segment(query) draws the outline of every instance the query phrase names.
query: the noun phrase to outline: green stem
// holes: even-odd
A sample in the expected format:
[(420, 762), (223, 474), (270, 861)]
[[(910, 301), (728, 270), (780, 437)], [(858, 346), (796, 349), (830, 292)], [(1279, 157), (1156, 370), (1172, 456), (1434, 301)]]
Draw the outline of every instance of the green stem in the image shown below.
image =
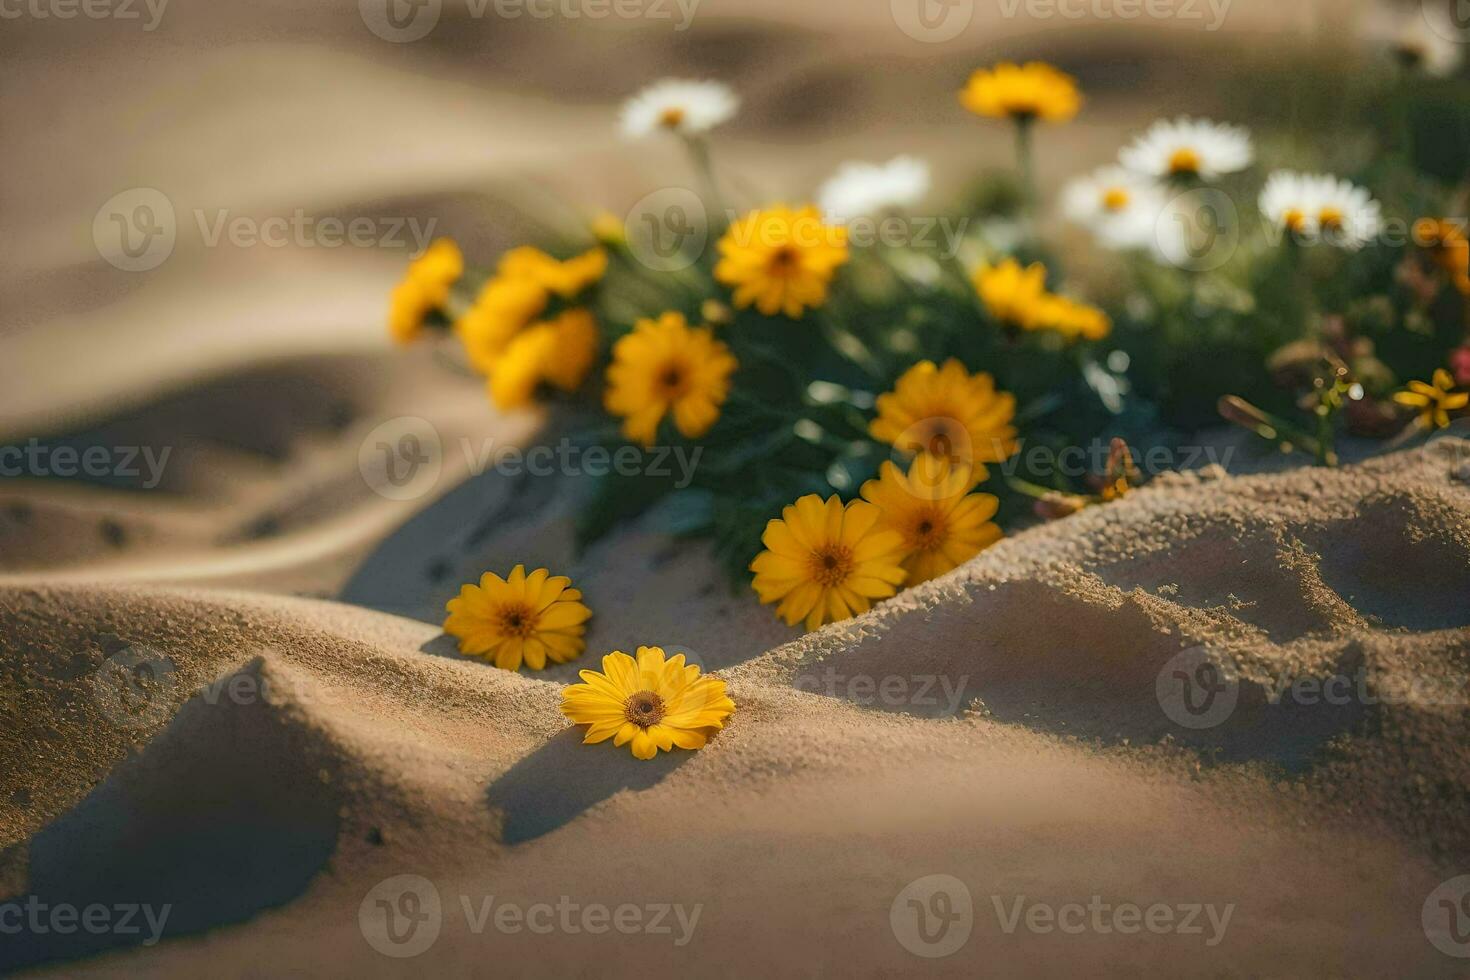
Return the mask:
[(701, 183), (707, 209), (712, 212), (708, 220), (709, 231), (712, 236), (723, 233), (726, 214), (723, 201), (714, 172), (711, 153), (708, 142), (700, 136), (687, 136), (684, 140), (695, 171)]
[(1017, 164), (1022, 184), (1023, 201), (1022, 210), (1027, 238), (1034, 241), (1036, 237), (1039, 205), (1034, 159), (1033, 132), (1034, 123), (1028, 119), (1018, 119), (1016, 123), (1016, 142)]

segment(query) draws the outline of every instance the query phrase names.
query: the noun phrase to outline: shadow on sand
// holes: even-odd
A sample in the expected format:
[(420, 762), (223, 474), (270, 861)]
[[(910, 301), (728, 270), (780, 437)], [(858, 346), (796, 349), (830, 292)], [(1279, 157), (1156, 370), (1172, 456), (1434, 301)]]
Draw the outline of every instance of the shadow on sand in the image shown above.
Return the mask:
[(616, 748), (611, 741), (591, 746), (583, 745), (581, 728), (564, 731), (512, 767), (486, 791), (489, 805), (504, 812), (503, 841), (511, 845), (526, 842), (554, 831), (588, 809), (622, 790), (642, 791), (651, 788), (694, 755), (684, 751), (661, 753), (653, 760), (635, 759), (626, 747)]

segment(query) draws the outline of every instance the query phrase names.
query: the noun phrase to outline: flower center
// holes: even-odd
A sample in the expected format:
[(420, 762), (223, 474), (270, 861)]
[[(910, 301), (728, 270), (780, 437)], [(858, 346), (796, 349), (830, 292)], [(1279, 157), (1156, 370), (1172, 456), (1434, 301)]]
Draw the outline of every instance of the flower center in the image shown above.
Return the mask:
[(685, 364), (677, 362), (667, 363), (656, 378), (656, 384), (661, 396), (670, 400), (678, 398), (686, 393), (689, 386), (690, 372)]
[(948, 417), (933, 417), (924, 421), (917, 435), (915, 448), (941, 459), (953, 459), (971, 454), (968, 433), (958, 420)]
[(664, 109), (660, 115), (659, 121), (662, 126), (669, 129), (678, 129), (683, 123), (686, 116), (685, 110), (681, 107), (675, 106), (671, 106)]
[(1116, 213), (1125, 209), (1130, 202), (1130, 197), (1127, 191), (1118, 187), (1107, 188), (1103, 196), (1103, 206), (1105, 210)]
[(791, 245), (782, 245), (772, 252), (769, 261), (769, 267), (772, 274), (780, 276), (787, 276), (797, 271), (799, 264), (799, 256), (796, 248)]
[(656, 693), (649, 690), (641, 690), (627, 697), (623, 704), (624, 715), (627, 720), (645, 729), (654, 725), (661, 721), (666, 711), (664, 700)]
[(914, 550), (930, 551), (941, 547), (946, 539), (946, 523), (943, 515), (931, 509), (927, 508), (919, 513), (912, 527), (910, 537)]
[(1319, 218), (1319, 222), (1323, 230), (1330, 231), (1341, 230), (1344, 222), (1344, 215), (1341, 209), (1329, 206), (1322, 209)]
[(854, 570), (854, 563), (851, 549), (839, 544), (825, 544), (813, 552), (810, 560), (812, 575), (823, 586), (832, 587), (845, 581)]
[(1197, 174), (1200, 170), (1202, 162), (1199, 153), (1194, 149), (1187, 147), (1182, 147), (1174, 151), (1169, 161), (1169, 169), (1172, 174), (1179, 175)]
[(524, 638), (535, 634), (538, 618), (533, 610), (527, 605), (523, 603), (510, 603), (501, 607), (499, 618), (500, 631), (505, 634)]
[(1283, 222), (1286, 228), (1291, 232), (1298, 233), (1304, 230), (1306, 221), (1305, 214), (1299, 209), (1293, 208), (1287, 210), (1283, 216)]

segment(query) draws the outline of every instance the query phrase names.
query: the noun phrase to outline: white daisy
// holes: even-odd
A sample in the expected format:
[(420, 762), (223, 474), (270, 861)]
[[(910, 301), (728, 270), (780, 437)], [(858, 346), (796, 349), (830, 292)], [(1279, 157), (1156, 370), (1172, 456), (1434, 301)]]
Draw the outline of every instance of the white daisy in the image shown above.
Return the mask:
[(659, 130), (666, 130), (684, 136), (701, 134), (730, 119), (739, 108), (739, 99), (730, 88), (719, 82), (663, 79), (647, 87), (626, 101), (622, 107), (620, 118), (623, 134), (630, 138), (640, 138)]
[(1120, 153), (1120, 163), (1136, 173), (1158, 179), (1174, 176), (1196, 176), (1208, 180), (1243, 170), (1251, 164), (1253, 155), (1250, 133), (1244, 128), (1183, 117), (1172, 121), (1159, 120)]
[(1064, 216), (1069, 220), (1090, 229), (1104, 246), (1114, 249), (1144, 248), (1153, 243), (1155, 223), (1164, 205), (1163, 193), (1155, 182), (1119, 167), (1109, 166), (1072, 180), (1063, 188), (1061, 202)]
[(1321, 241), (1350, 250), (1360, 249), (1382, 230), (1382, 208), (1368, 191), (1331, 175), (1306, 175), (1288, 171), (1277, 171), (1268, 178), (1259, 198), (1260, 210), (1274, 228), (1288, 232), (1301, 240)]
[(861, 217), (871, 217), (893, 208), (911, 207), (919, 202), (930, 189), (930, 170), (927, 162), (901, 155), (885, 164), (857, 162), (846, 163), (818, 190), (818, 205), (830, 222), (842, 223)]

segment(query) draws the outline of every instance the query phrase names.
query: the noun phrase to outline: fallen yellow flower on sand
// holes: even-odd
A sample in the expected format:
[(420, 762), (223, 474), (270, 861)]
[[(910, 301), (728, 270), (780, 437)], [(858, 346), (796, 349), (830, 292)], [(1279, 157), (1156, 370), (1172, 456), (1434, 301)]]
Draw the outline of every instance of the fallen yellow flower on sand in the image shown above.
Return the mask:
[(723, 681), (702, 675), (699, 666), (687, 664), (683, 654), (667, 658), (662, 648), (639, 646), (636, 659), (618, 650), (602, 658), (603, 671), (581, 670), (582, 683), (564, 689), (561, 710), (573, 723), (586, 726), (583, 744), (595, 744), (612, 738), (616, 746), (630, 745), (634, 757), (651, 760), (660, 752), (677, 748), (695, 750), (703, 747), (712, 733), (722, 728), (735, 707)]
[(585, 622), (593, 615), (567, 577), (550, 575), (544, 567), (527, 574), (524, 565), (518, 564), (505, 579), (486, 571), (478, 586), (467, 584), (445, 605), (449, 615), (444, 623), (445, 632), (458, 638), (460, 653), (489, 660), (502, 669), (518, 670), (523, 662), (533, 669), (543, 669), (548, 661), (561, 664), (579, 656), (585, 648)]

